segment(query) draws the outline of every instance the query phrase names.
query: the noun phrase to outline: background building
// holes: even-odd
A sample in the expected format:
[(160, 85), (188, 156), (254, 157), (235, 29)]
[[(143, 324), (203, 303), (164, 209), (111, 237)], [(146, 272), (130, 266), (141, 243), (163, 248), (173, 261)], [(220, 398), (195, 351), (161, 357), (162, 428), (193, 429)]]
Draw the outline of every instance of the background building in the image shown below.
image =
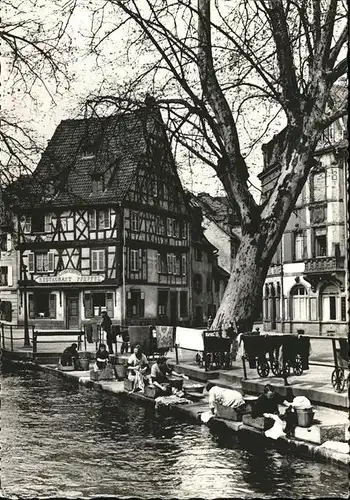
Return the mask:
[[(316, 335), (338, 334), (347, 333), (349, 319), (346, 293), (348, 280), (347, 246), (348, 210), (347, 203), (348, 155), (347, 127), (345, 118), (333, 124), (325, 133), (315, 155), (316, 164), (312, 168), (307, 182), (300, 195), (269, 269), (264, 289), (264, 329), (285, 332), (303, 332)], [(264, 148), (265, 167), (260, 176), (264, 196), (273, 188), (279, 172), (279, 165), (271, 165), (267, 170), (269, 150), (268, 144)]]

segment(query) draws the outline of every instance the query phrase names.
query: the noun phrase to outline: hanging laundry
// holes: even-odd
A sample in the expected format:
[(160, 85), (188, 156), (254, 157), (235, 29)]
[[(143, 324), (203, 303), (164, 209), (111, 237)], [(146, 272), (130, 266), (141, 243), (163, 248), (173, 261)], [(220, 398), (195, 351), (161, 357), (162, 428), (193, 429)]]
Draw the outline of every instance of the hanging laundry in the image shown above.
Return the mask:
[(173, 345), (173, 331), (174, 327), (172, 326), (156, 326), (155, 328), (156, 330), (157, 348), (166, 349), (170, 349)]

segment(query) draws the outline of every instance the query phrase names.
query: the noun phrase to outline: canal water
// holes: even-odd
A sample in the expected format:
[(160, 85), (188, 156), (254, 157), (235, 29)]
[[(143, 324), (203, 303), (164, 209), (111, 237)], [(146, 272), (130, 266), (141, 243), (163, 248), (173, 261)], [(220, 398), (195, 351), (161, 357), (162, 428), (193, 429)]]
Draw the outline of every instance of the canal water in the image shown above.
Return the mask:
[(98, 495), (124, 497), (159, 498), (222, 497), (249, 498), (284, 498), (347, 497), (348, 485), (347, 470), (332, 465), (315, 463), (290, 456), (284, 456), (273, 450), (253, 443), (232, 438), (229, 443), (225, 435), (213, 434), (207, 427), (178, 421), (123, 398), (77, 386), (46, 373), (12, 368), (11, 373), (3, 368), (1, 379), (2, 404), (1, 413), (1, 494), (6, 497), (89, 497)]

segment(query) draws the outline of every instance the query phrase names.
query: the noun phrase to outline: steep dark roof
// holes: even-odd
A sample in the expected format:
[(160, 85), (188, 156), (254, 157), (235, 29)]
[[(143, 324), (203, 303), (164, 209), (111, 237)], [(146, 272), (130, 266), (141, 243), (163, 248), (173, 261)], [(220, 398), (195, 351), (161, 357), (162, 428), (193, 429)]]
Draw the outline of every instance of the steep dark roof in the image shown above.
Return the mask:
[[(130, 186), (138, 166), (147, 153), (147, 146), (149, 138), (156, 128), (156, 121), (160, 119), (160, 115), (147, 109), (101, 118), (94, 118), (75, 120), (71, 119), (62, 121), (57, 128), (30, 180), (26, 182), (25, 191), (20, 197), (22, 205), (39, 206), (43, 203), (55, 206), (62, 206), (74, 204), (109, 203), (118, 203), (122, 201)], [(92, 192), (92, 181), (93, 175), (104, 174), (107, 181), (102, 192)]]
[(206, 217), (214, 222), (224, 231), (230, 236), (232, 236), (232, 232), (231, 229), (235, 226), (239, 225), (237, 217), (233, 214), (226, 196), (220, 196), (214, 197), (206, 193), (199, 193), (195, 198), (196, 201), (201, 208), (203, 213)]

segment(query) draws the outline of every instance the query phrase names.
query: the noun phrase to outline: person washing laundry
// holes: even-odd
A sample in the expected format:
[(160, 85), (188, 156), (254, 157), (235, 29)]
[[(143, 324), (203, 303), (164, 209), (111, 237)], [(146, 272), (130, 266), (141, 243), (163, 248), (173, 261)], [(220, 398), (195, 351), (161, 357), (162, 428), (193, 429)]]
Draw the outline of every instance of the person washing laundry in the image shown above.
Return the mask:
[(173, 369), (168, 363), (165, 357), (161, 357), (157, 358), (156, 362), (152, 365), (151, 370), (151, 381), (154, 386), (157, 387), (164, 392), (166, 392), (170, 382), (168, 376), (169, 375), (173, 375), (188, 380), (187, 376), (174, 371)]
[(136, 345), (134, 348), (134, 352), (130, 356), (128, 360), (128, 371), (129, 369), (128, 379), (133, 381), (133, 387), (132, 392), (141, 391), (143, 392), (145, 384), (147, 372), (149, 371), (149, 364), (146, 355), (142, 353), (140, 345)]
[(75, 342), (73, 344), (65, 349), (64, 350), (61, 356), (60, 361), (61, 365), (64, 366), (72, 366), (72, 365), (76, 368), (77, 363), (78, 361), (79, 355), (77, 350), (78, 346)]
[(242, 394), (238, 391), (217, 386), (211, 383), (207, 383), (206, 389), (209, 394), (209, 407), (211, 415), (215, 415), (217, 411), (217, 405), (219, 404), (223, 406), (228, 407), (234, 408), (238, 413), (244, 410), (246, 406), (245, 401)]

